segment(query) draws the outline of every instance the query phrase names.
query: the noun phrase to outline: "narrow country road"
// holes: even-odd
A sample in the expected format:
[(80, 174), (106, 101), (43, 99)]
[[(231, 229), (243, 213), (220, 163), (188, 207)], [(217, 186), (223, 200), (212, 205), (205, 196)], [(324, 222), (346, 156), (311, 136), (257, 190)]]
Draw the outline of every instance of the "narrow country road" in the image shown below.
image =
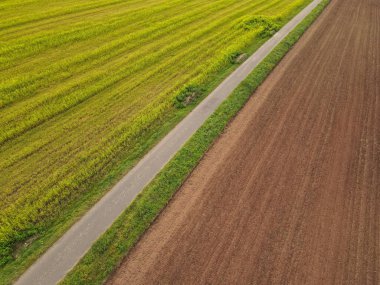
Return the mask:
[(16, 283), (28, 285), (40, 284), (44, 285), (55, 284), (64, 277), (69, 270), (75, 265), (91, 246), (112, 224), (137, 195), (158, 173), (163, 167), (216, 109), (221, 103), (271, 51), (281, 40), (319, 4), (322, 0), (315, 0), (303, 10), (269, 40), (226, 79), (205, 99), (153, 149), (118, 183), (88, 212), (71, 228), (42, 256), (22, 275)]
[(166, 208), (110, 279), (107, 284), (372, 284), (380, 284), (380, 2), (376, 0), (333, 0), (325, 11), (263, 84), (209, 152)]

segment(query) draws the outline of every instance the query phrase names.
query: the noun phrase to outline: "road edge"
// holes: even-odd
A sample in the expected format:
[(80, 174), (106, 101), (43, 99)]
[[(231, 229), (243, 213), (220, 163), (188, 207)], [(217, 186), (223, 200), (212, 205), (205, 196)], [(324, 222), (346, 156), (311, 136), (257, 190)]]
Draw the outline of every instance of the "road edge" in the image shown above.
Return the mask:
[(298, 40), (324, 10), (331, 0), (322, 0), (322, 2), (307, 15), (271, 52), (232, 93), (205, 122), (202, 126), (137, 197), (123, 213), (103, 235), (95, 242), (91, 248), (68, 274), (61, 284), (101, 284), (119, 267), (120, 263), (162, 211), (174, 195), (201, 160), (203, 156), (245, 104), (250, 97)]

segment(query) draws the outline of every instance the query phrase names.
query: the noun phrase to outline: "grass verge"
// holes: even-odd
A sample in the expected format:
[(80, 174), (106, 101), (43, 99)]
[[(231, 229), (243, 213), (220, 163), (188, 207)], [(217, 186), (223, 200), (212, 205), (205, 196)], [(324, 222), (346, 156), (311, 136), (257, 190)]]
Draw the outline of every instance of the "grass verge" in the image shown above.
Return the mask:
[(229, 122), (244, 105), (251, 95), (308, 28), (320, 14), (330, 1), (323, 0), (260, 64), (223, 103), (157, 176), (133, 202), (107, 231), (98, 240), (70, 273), (66, 277), (60, 284), (101, 284), (118, 265), (126, 254), (135, 244), (176, 192), (199, 162), (204, 154), (223, 131)]

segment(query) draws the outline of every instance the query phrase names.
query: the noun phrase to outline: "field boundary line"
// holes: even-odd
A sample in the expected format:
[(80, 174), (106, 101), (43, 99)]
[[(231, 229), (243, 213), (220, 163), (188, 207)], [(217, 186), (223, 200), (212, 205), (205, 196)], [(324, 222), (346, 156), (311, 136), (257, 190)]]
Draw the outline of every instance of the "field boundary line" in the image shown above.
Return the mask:
[(220, 105), (278, 44), (323, 0), (314, 0), (267, 41), (239, 67), (233, 72), (174, 128), (150, 151), (140, 161), (137, 165), (133, 168), (78, 221), (33, 264), (27, 270), (14, 284), (56, 284), (72, 269), (91, 247), (94, 242), (104, 233), (132, 202), (136, 197), (154, 178)]

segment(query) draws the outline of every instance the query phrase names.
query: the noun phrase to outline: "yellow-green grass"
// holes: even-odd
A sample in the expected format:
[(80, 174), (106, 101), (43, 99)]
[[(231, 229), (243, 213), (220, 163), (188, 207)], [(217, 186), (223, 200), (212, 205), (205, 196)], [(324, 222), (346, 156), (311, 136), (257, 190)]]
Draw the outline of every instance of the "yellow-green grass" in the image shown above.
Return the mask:
[[(0, 2), (0, 116), (0, 266), (17, 261), (19, 243), (31, 237), (41, 237), (79, 201), (83, 202), (95, 191), (98, 198), (110, 187), (106, 182), (100, 190), (94, 186), (122, 163), (125, 167), (118, 175), (132, 166), (124, 161), (135, 161), (182, 117), (196, 104), (179, 110), (176, 97), (189, 85), (201, 90), (208, 90), (234, 66), (233, 57), (244, 52), (250, 53), (254, 46), (263, 41), (307, 4), (311, 0), (219, 0), (215, 1), (197, 0), (131, 0), (61, 1), (32, 0), (26, 1), (10, 0)], [(262, 20), (256, 21), (257, 16), (263, 16)]]

